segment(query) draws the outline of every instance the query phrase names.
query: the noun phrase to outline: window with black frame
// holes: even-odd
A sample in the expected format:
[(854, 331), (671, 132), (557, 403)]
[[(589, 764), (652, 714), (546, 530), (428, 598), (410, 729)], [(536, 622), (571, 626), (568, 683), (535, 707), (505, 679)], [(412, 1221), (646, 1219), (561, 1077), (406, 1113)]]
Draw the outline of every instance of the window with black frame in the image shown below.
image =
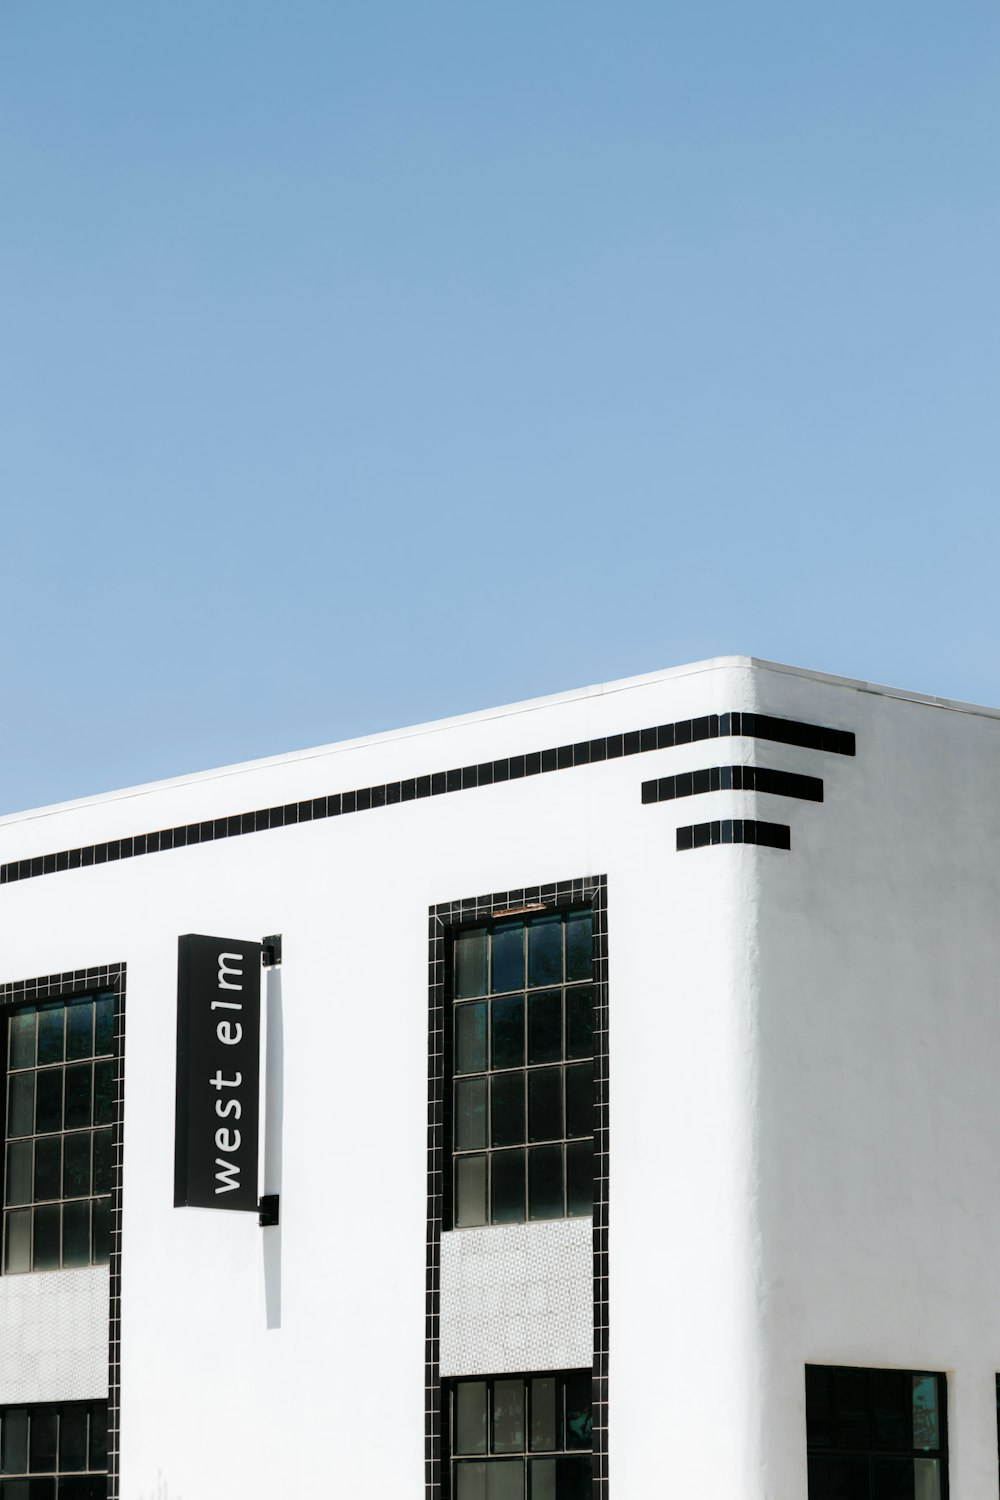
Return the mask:
[(589, 908), (520, 916), (457, 931), (454, 936), (451, 1023), (452, 1221), (455, 1228), (589, 1215), (593, 1208), (593, 1136), (594, 1126), (592, 913)]
[(591, 1500), (593, 1476), (591, 1396), (591, 1370), (456, 1380), (449, 1387), (452, 1500)]
[(3, 1270), (8, 1274), (106, 1263), (109, 1258), (109, 1236), (114, 1086), (114, 994), (102, 992), (12, 1008), (7, 1017), (6, 1138), (4, 1176)]
[(0, 1500), (107, 1500), (107, 1401), (0, 1408)]
[(844, 1367), (806, 1366), (806, 1397), (809, 1500), (948, 1500), (946, 1376), (936, 1373)]

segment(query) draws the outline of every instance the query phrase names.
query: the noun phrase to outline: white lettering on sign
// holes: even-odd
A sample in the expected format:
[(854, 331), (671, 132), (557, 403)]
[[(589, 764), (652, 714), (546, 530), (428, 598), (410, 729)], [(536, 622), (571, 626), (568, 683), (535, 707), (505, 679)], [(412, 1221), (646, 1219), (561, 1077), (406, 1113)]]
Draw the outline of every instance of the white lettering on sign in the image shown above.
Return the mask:
[[(242, 960), (242, 954), (225, 952), (219, 954), (218, 985), (219, 989), (242, 990)], [(238, 977), (241, 982), (237, 983), (229, 981), (231, 976)]]
[(219, 1194), (240, 1188), (238, 1164), (220, 1159), (216, 1159), (215, 1165), (219, 1169), (216, 1174), (216, 1182), (215, 1193)]

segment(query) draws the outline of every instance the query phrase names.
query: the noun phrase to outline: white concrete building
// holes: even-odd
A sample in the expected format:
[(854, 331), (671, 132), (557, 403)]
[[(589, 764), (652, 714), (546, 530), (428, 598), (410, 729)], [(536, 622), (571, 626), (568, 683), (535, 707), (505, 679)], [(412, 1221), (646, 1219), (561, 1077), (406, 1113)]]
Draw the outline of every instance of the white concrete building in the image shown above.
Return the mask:
[[(6, 1063), (3, 1273), (0, 1277), (0, 1500), (251, 1500), (331, 1494), (433, 1500), (703, 1497), (707, 1500), (998, 1500), (996, 1374), (1000, 1367), (1000, 979), (1000, 713), (737, 657), (0, 819), (0, 983)], [(234, 990), (232, 945), (281, 935), (262, 968), (259, 1196), (279, 1200), (276, 1226), (251, 1213), (175, 1206), (179, 937), (216, 934), (221, 989)], [(189, 1049), (181, 1066), (219, 1091), (212, 1155), (238, 1149), (237, 1113)], [(229, 995), (224, 1045), (250, 1021)], [(250, 1066), (239, 1065), (245, 1122), (252, 1120)]]

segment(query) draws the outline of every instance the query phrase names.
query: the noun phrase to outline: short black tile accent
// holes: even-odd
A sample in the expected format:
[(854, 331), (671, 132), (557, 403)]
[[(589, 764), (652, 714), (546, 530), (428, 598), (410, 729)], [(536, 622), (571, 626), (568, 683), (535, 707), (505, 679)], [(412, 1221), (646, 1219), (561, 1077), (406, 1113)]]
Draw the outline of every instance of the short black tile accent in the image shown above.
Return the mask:
[(785, 850), (790, 850), (790, 827), (786, 825), (748, 819), (727, 819), (679, 827), (676, 831), (676, 849), (681, 851), (721, 844), (745, 843)]
[(824, 801), (823, 779), (764, 767), (745, 765), (715, 766), (690, 773), (681, 773), (643, 782), (641, 789), (642, 803), (649, 804), (715, 791), (736, 790), (754, 791), (818, 802)]
[[(286, 805), (231, 814), (218, 819), (126, 837), (112, 844), (91, 845), (0, 865), (0, 885), (115, 860), (133, 858), (173, 849), (397, 804), (562, 770), (709, 739), (742, 735), (848, 756), (855, 756), (855, 736), (852, 732), (750, 712), (735, 711), (721, 715), (709, 715), (497, 760), (477, 766), (444, 770), (408, 780), (353, 789)], [(785, 791), (778, 794), (803, 797), (806, 793)], [(754, 790), (775, 790), (758, 784)], [(808, 783), (816, 778), (802, 777), (797, 779)]]

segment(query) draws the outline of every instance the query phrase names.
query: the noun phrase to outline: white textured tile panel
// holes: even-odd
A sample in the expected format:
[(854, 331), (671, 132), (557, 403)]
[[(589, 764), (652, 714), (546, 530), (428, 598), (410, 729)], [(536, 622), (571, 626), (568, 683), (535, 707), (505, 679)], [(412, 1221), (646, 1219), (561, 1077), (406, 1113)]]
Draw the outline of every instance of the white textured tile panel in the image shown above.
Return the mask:
[(588, 1218), (450, 1231), (441, 1236), (440, 1370), (442, 1376), (591, 1366), (593, 1346), (593, 1284), (592, 1221)]
[(0, 1277), (0, 1404), (103, 1398), (108, 1394), (109, 1275), (107, 1266)]

